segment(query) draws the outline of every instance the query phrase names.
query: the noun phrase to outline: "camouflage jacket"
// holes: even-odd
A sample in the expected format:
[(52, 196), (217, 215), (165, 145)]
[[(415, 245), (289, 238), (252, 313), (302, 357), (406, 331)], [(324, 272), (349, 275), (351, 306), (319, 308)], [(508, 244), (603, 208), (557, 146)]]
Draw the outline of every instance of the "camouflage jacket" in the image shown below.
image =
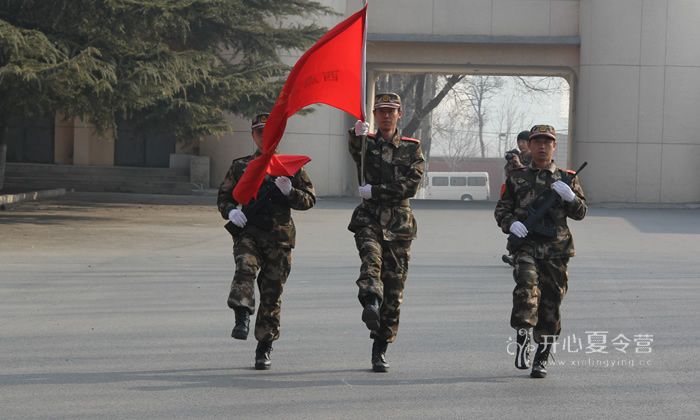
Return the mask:
[[(416, 237), (417, 227), (408, 199), (415, 195), (420, 184), (425, 168), (425, 162), (419, 140), (399, 136), (398, 130), (389, 141), (382, 139), (380, 134), (368, 134), (365, 158), (365, 183), (372, 185), (372, 198), (361, 203), (354, 211), (348, 229), (353, 232), (365, 227), (370, 227), (381, 232), (385, 241), (402, 240), (411, 240)], [(358, 180), (360, 179), (362, 144), (362, 139), (350, 130), (349, 151), (357, 166)]]
[[(295, 244), (295, 227), (291, 215), (291, 209), (298, 210), (307, 210), (315, 205), (315, 194), (313, 186), (303, 167), (292, 178), (292, 189), (288, 197), (283, 196), (274, 184), (272, 178), (268, 176), (263, 183), (271, 183), (260, 188), (269, 188), (271, 192), (276, 194), (280, 198), (272, 201), (266, 208), (272, 220), (272, 231), (267, 231), (258, 227), (251, 223), (247, 223), (241, 234), (252, 235), (260, 245), (271, 247), (286, 247), (293, 248)], [(228, 221), (228, 215), (231, 210), (237, 207), (239, 203), (233, 198), (232, 191), (248, 165), (259, 154), (255, 154), (237, 159), (232, 162), (231, 166), (219, 188), (217, 203), (218, 209), (224, 219)], [(254, 198), (247, 207), (254, 206), (256, 201)]]
[(514, 149), (507, 152), (506, 155), (506, 164), (504, 168), (506, 177), (510, 176), (514, 170), (521, 169), (529, 166), (532, 160), (532, 155), (529, 153), (523, 154), (519, 149)]
[[(495, 214), (496, 221), (504, 233), (510, 234), (510, 225), (516, 221), (524, 222), (529, 215), (528, 210), (531, 206), (535, 206), (541, 194), (556, 194), (551, 188), (551, 184), (565, 176), (569, 175), (568, 171), (558, 169), (553, 162), (548, 169), (536, 169), (532, 165), (514, 171), (506, 180), (504, 194), (496, 205)], [(576, 196), (573, 202), (567, 203), (560, 199), (545, 217), (545, 222), (554, 226), (556, 230), (556, 236), (552, 238), (545, 237), (532, 232), (526, 236), (524, 244), (518, 249), (508, 249), (512, 252), (526, 252), (535, 258), (541, 259), (571, 257), (575, 254), (573, 239), (567, 224), (567, 218), (582, 220), (587, 212), (587, 206), (583, 192), (577, 178), (573, 178), (571, 187)]]

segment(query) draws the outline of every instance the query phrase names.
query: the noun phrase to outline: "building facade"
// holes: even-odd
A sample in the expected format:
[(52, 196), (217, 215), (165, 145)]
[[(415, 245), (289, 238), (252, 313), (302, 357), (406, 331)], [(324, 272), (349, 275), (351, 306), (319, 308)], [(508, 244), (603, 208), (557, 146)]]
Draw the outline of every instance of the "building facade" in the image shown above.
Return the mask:
[[(686, 177), (700, 157), (700, 120), (694, 116), (696, 104), (700, 103), (700, 50), (694, 48), (700, 40), (700, 2), (691, 0), (370, 0), (368, 58), (369, 79), (380, 72), (459, 72), (510, 75), (562, 76), (570, 83), (572, 98), (569, 127), (570, 143), (566, 165), (574, 167), (585, 161), (590, 165), (582, 179), (590, 200), (596, 202), (679, 203), (700, 201), (700, 183)], [(283, 142), (282, 152), (307, 153), (314, 159), (308, 166), (320, 195), (352, 195), (355, 181), (345, 149), (345, 132), (352, 122), (339, 112), (322, 107), (311, 115), (291, 121)], [(246, 122), (235, 122), (239, 130), (220, 140), (208, 139), (200, 150), (212, 156), (212, 181), (216, 182), (224, 173), (227, 161), (218, 162), (216, 156), (238, 156), (251, 150)], [(360, 0), (324, 1), (347, 16), (362, 6)]]
[[(565, 78), (571, 87), (570, 127), (556, 127), (569, 133), (566, 161), (559, 165), (575, 167), (586, 161), (590, 162), (582, 181), (592, 202), (665, 203), (700, 202), (700, 183), (686, 176), (700, 157), (700, 118), (695, 117), (695, 107), (700, 101), (700, 0), (369, 0), (368, 97), (372, 97), (373, 78), (381, 72), (430, 72), (483, 74), (557, 76)], [(354, 195), (357, 185), (346, 145), (346, 132), (353, 122), (341, 112), (319, 105), (314, 113), (304, 117), (295, 116), (290, 120), (279, 152), (309, 155), (313, 160), (307, 167), (320, 196)], [(79, 122), (66, 125), (57, 122), (54, 135), (56, 163), (115, 165), (115, 140), (80, 136), (84, 129)], [(211, 185), (217, 187), (232, 159), (253, 152), (248, 121), (232, 117), (233, 131), (221, 137), (202, 140), (198, 154), (211, 157)], [(362, 0), (321, 0), (343, 15), (321, 18), (323, 24), (330, 27), (362, 6)], [(291, 55), (285, 58), (292, 65), (299, 56)]]

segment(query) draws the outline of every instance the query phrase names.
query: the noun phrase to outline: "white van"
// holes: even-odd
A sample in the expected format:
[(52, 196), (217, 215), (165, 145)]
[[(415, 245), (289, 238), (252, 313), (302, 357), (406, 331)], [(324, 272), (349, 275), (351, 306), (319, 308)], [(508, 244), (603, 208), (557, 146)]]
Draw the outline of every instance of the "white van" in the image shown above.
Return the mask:
[(426, 185), (423, 191), (421, 191), (420, 198), (442, 200), (461, 200), (465, 201), (478, 200), (489, 200), (490, 196), (489, 181), (489, 174), (486, 172), (428, 172)]

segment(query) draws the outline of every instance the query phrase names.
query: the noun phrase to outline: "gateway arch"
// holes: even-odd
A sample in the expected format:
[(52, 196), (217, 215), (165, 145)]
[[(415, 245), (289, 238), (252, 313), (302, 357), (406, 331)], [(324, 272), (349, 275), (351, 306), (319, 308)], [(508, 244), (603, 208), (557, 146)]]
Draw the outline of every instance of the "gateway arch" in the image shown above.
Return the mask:
[[(700, 2), (686, 0), (370, 0), (367, 55), (369, 80), (382, 72), (416, 72), (556, 76), (566, 78), (571, 88), (568, 165), (573, 166), (589, 160), (590, 166), (582, 181), (592, 202), (665, 203), (700, 202), (700, 183), (691, 176), (700, 157), (700, 119), (695, 115), (700, 93)], [(320, 195), (352, 195), (355, 189), (352, 165), (346, 152), (345, 133), (351, 122), (340, 112), (322, 107), (310, 115), (291, 118), (281, 151), (304, 152), (313, 158), (309, 170)], [(235, 121), (238, 132), (217, 141), (206, 141), (200, 151), (213, 157), (212, 182), (218, 183), (231, 159), (220, 157), (241, 155), (250, 150), (246, 121)], [(361, 7), (361, 0), (327, 0), (323, 2), (347, 16)], [(331, 26), (343, 17), (326, 17), (324, 23)], [(292, 64), (298, 56), (289, 56)]]

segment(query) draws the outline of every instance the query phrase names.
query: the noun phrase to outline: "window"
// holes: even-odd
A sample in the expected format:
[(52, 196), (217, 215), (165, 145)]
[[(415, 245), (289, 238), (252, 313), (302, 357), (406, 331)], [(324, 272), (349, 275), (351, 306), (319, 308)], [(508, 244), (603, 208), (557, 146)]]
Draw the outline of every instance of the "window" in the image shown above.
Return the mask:
[(432, 186), (447, 186), (449, 185), (449, 181), (448, 177), (433, 177), (432, 180)]
[(484, 177), (469, 177), (468, 180), (468, 185), (471, 186), (479, 187), (486, 186), (486, 178)]
[(467, 178), (465, 177), (451, 177), (450, 180), (450, 184), (451, 186), (462, 187), (467, 185)]

